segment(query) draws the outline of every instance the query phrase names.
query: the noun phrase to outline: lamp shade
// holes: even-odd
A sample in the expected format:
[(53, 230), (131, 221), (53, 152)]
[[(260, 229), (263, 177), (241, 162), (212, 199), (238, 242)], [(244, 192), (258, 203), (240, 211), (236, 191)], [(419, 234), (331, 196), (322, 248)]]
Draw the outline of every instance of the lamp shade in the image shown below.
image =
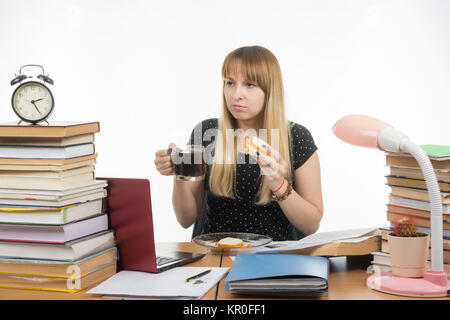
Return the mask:
[(336, 122), (332, 129), (334, 134), (340, 139), (347, 143), (359, 146), (371, 148), (379, 148), (378, 137), (381, 131), (387, 127), (392, 127), (388, 124), (371, 116), (352, 114), (354, 115), (349, 115), (342, 118)]

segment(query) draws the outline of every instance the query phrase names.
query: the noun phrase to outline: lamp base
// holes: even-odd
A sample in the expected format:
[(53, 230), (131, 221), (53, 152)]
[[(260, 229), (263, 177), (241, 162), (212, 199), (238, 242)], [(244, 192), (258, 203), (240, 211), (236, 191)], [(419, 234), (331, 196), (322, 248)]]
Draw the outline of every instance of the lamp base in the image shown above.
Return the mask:
[(417, 297), (444, 297), (450, 294), (450, 284), (447, 280), (447, 274), (443, 271), (431, 271), (426, 273), (423, 278), (411, 278), (395, 276), (392, 272), (376, 273), (367, 278), (366, 285), (371, 289), (391, 294), (404, 296)]

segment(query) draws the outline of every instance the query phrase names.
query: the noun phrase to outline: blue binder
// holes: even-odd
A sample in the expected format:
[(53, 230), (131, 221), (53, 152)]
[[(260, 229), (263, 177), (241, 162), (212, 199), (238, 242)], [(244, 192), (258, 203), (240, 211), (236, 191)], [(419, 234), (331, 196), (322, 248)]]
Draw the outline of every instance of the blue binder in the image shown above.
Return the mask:
[[(225, 290), (230, 292), (245, 293), (297, 293), (304, 294), (308, 293), (315, 294), (322, 294), (328, 292), (329, 260), (324, 257), (289, 254), (239, 253), (236, 257), (234, 262), (226, 279), (226, 283)], [(295, 280), (310, 279), (323, 280), (325, 287), (317, 288), (295, 286), (288, 288), (285, 286), (260, 286), (259, 288), (243, 289), (230, 289), (230, 283), (235, 284), (239, 284), (244, 280), (260, 280), (262, 279), (268, 280), (268, 282), (281, 280), (290, 282)]]

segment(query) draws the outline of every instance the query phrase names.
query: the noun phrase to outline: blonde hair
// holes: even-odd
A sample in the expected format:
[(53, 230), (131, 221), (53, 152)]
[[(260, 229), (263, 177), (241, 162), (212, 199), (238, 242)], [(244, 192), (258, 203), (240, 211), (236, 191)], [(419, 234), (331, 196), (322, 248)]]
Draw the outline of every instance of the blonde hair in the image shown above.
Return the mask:
[[(246, 81), (255, 82), (263, 91), (265, 95), (263, 111), (263, 128), (267, 130), (267, 143), (277, 149), (281, 156), (286, 162), (286, 178), (292, 180), (291, 164), (289, 151), (290, 139), (290, 131), (285, 115), (283, 83), (280, 66), (276, 58), (268, 49), (258, 46), (249, 46), (236, 49), (227, 55), (222, 66), (222, 76), (225, 86), (225, 80), (239, 61), (242, 73)], [(222, 111), (218, 123), (218, 138), (216, 142), (214, 160), (212, 164), (209, 181), (209, 188), (214, 194), (235, 199), (237, 197), (235, 184), (236, 168), (236, 136), (232, 137), (234, 143), (229, 143), (226, 131), (238, 129), (236, 121), (227, 108), (224, 93), (222, 99)], [(264, 175), (256, 197), (256, 204), (261, 205), (270, 203), (270, 192)], [(278, 130), (278, 141), (272, 141), (272, 129)], [(230, 160), (230, 155), (234, 155), (231, 161), (223, 161), (224, 157)]]

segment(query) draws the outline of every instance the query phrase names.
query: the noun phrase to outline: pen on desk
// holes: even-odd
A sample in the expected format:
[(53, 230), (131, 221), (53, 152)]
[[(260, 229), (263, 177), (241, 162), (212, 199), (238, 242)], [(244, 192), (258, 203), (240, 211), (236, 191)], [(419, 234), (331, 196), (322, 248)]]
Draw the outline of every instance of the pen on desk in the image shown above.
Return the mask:
[(211, 272), (212, 270), (210, 269), (208, 270), (207, 270), (198, 274), (188, 278), (184, 281), (189, 282), (191, 281), (199, 278)]

